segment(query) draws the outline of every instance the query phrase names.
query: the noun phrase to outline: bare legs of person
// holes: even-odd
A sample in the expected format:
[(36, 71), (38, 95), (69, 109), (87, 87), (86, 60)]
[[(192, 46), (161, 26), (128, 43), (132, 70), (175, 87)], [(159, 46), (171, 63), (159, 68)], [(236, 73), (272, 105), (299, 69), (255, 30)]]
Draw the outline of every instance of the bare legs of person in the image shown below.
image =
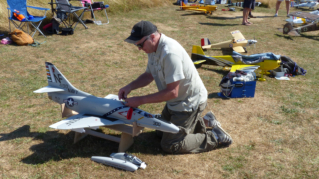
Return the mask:
[(275, 17), (279, 16), (278, 15), (278, 12), (281, 2), (282, 1), (277, 1), (276, 6), (276, 10)]
[[(282, 1), (277, 1), (276, 6), (276, 10), (275, 17), (279, 16), (278, 15), (278, 12), (281, 2)], [(288, 16), (290, 8), (290, 1), (285, 1), (286, 3), (287, 16)]]
[(290, 1), (286, 1), (286, 5), (287, 15), (288, 17), (290, 6)]
[(252, 24), (252, 23), (248, 21), (248, 15), (251, 10), (250, 8), (244, 8), (243, 13), (243, 18), (242, 25), (248, 25), (248, 26)]

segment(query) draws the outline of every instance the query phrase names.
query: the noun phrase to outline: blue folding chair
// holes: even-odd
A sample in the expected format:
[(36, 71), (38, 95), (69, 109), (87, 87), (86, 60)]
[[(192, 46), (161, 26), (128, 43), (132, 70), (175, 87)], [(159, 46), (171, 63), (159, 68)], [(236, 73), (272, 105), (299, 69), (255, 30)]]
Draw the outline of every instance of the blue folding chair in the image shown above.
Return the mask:
[[(45, 37), (46, 37), (39, 28), (42, 22), (46, 17), (46, 11), (51, 9), (46, 8), (30, 6), (27, 6), (27, 0), (7, 0), (8, 8), (9, 29), (11, 33), (11, 23), (18, 29), (23, 30), (23, 28), (26, 24), (27, 28), (27, 33), (30, 34), (32, 37), (33, 39), (33, 37), (37, 31), (43, 35)], [(28, 8), (36, 9), (45, 11), (43, 16), (33, 16), (28, 13)], [(19, 21), (14, 15), (15, 12), (19, 12), (21, 14), (25, 17), (25, 20), (23, 21)], [(33, 31), (30, 27), (30, 30), (31, 32), (29, 33), (29, 28), (30, 24), (35, 28), (33, 33), (32, 36), (31, 34), (32, 32)]]

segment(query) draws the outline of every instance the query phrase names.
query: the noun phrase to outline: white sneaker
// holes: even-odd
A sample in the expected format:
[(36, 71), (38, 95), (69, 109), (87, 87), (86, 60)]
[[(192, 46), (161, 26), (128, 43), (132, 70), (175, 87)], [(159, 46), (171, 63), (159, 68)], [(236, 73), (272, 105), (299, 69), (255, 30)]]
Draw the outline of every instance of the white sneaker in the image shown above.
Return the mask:
[(221, 128), (221, 124), (220, 123), (216, 118), (212, 111), (210, 111), (202, 118), (207, 121), (208, 125), (207, 127), (213, 127), (220, 126)]
[(221, 147), (227, 147), (232, 144), (233, 141), (230, 135), (223, 129), (219, 126), (216, 126), (216, 127), (212, 129), (212, 133), (213, 133), (215, 137), (218, 142), (218, 146)]

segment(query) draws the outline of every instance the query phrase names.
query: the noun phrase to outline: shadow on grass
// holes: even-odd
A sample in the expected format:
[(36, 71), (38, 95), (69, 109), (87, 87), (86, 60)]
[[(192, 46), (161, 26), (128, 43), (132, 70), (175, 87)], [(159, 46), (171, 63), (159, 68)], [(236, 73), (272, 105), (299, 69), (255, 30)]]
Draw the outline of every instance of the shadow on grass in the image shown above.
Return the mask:
[[(316, 31), (318, 31), (318, 35), (314, 36), (316, 35), (309, 35), (304, 34), (302, 33), (298, 35), (300, 36), (293, 36), (293, 37), (297, 37), (310, 39), (312, 40), (319, 41), (319, 30)], [(282, 35), (276, 34), (276, 36), (281, 37), (282, 37), (289, 40), (293, 40), (293, 39), (291, 36), (287, 35)]]
[(256, 18), (274, 18), (273, 14), (272, 16), (256, 16)]
[(223, 20), (232, 19), (230, 20), (243, 18), (242, 16), (226, 17), (214, 16), (209, 16), (206, 18), (212, 19)]
[[(208, 16), (207, 18), (211, 19), (220, 20), (226, 20), (231, 19), (232, 20), (237, 19), (241, 19), (244, 17), (242, 16), (237, 16), (231, 17), (227, 17), (213, 16)], [(256, 18), (272, 18), (275, 16), (256, 16)]]
[(223, 98), (217, 95), (219, 94), (216, 92), (214, 93), (212, 93), (208, 94), (208, 98), (211, 99), (215, 98), (216, 99), (228, 100), (231, 98)]
[(308, 38), (309, 39), (319, 41), (319, 30), (316, 31), (318, 31), (318, 35), (316, 36), (310, 35), (300, 34), (300, 37)]
[(180, 15), (183, 16), (188, 16), (193, 15), (191, 16), (196, 15), (204, 15), (205, 17), (205, 13), (196, 12), (192, 12), (191, 14), (191, 11), (187, 11), (190, 13)]
[[(77, 157), (86, 158), (90, 159), (93, 156), (105, 156), (109, 157), (111, 153), (117, 152), (119, 144), (111, 141), (89, 135), (75, 144), (73, 144), (74, 132), (69, 132), (65, 134), (61, 133), (58, 131), (36, 132), (30, 132), (30, 125), (25, 125), (21, 127), (10, 133), (0, 133), (0, 141), (16, 140), (18, 144), (22, 140), (17, 140), (26, 137), (33, 137), (33, 140), (40, 140), (44, 142), (31, 146), (30, 149), (33, 153), (33, 154), (22, 159), (21, 162), (28, 164), (42, 164), (52, 160), (55, 161)], [(155, 131), (150, 132), (145, 132), (134, 138), (134, 144), (129, 148), (128, 153), (135, 153), (135, 152), (151, 154), (155, 155), (160, 154), (166, 155), (161, 149), (160, 144), (161, 140), (157, 137)], [(116, 135), (114, 136), (120, 137), (120, 135)]]
[(213, 23), (199, 23), (200, 25), (204, 25), (217, 26), (237, 26), (241, 24), (227, 24)]
[(287, 35), (274, 34), (278, 37), (281, 37), (286, 39), (287, 40), (293, 40), (293, 38), (291, 36)]

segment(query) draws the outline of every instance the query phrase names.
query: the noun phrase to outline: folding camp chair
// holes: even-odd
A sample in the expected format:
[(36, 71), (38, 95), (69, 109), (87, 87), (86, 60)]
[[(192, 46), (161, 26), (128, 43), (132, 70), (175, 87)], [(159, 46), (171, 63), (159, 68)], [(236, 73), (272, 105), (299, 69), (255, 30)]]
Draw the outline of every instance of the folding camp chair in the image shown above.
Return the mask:
[[(27, 0), (7, 0), (8, 9), (9, 29), (11, 33), (11, 23), (18, 29), (23, 30), (23, 28), (26, 24), (27, 29), (27, 33), (29, 34), (33, 37), (37, 31), (43, 35), (45, 37), (46, 37), (39, 28), (42, 22), (46, 17), (46, 11), (51, 9), (46, 8), (30, 6), (27, 6)], [(29, 14), (27, 10), (29, 8), (40, 10), (44, 10), (45, 11), (43, 16), (33, 16)], [(29, 28), (30, 24), (35, 28), (33, 33), (32, 36), (31, 34), (33, 30), (30, 28), (30, 33), (29, 32)], [(25, 19), (19, 20), (17, 19), (21, 17)], [(16, 16), (20, 14), (20, 17)]]
[[(70, 4), (68, 0), (55, 0), (55, 3), (49, 3), (52, 7), (52, 11), (55, 13), (57, 18), (61, 20), (61, 23), (67, 28), (71, 28), (74, 30), (79, 22), (87, 29), (88, 28), (83, 22), (81, 19), (87, 7), (82, 7), (74, 6), (71, 4)], [(77, 22), (71, 21), (71, 19), (72, 15), (76, 18)], [(76, 12), (80, 11), (83, 10), (81, 14), (78, 16)], [(57, 5), (55, 6), (57, 7), (53, 8), (53, 4)], [(74, 28), (71, 27), (75, 24)]]
[(94, 14), (94, 11), (104, 11), (104, 13), (107, 19), (107, 22), (105, 23), (101, 23), (101, 25), (104, 24), (108, 24), (109, 22), (109, 20), (107, 14), (106, 9), (109, 8), (109, 5), (103, 5), (103, 7), (94, 7), (94, 4), (99, 3), (100, 3), (104, 4), (103, 0), (102, 2), (93, 2), (93, 0), (80, 0), (83, 7), (87, 7), (89, 8), (84, 11), (86, 12), (90, 11), (91, 12), (91, 16), (94, 20), (94, 22), (98, 24), (98, 20), (97, 22), (96, 18)]

